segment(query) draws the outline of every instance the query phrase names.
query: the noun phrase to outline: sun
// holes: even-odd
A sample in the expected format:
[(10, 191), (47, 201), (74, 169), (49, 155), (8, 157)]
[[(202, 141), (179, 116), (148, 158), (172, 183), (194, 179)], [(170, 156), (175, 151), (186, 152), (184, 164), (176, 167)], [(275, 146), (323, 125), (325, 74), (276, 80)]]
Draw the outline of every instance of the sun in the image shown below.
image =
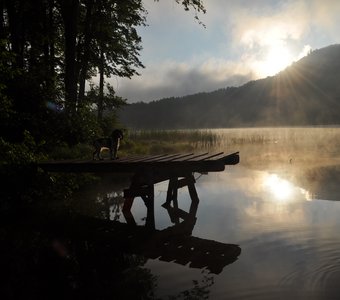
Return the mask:
[(293, 59), (293, 57), (291, 53), (285, 45), (278, 43), (270, 46), (269, 47), (268, 51), (264, 59), (260, 64), (260, 67), (259, 65), (261, 75), (266, 76), (273, 76), (287, 67), (292, 63)]

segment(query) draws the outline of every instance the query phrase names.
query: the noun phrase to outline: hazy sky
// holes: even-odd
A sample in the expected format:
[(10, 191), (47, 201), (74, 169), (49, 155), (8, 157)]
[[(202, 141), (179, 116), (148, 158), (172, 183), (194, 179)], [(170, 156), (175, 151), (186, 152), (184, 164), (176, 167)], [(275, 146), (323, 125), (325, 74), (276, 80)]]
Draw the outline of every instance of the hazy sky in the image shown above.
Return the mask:
[(146, 68), (140, 70), (141, 76), (135, 76), (131, 80), (116, 78), (108, 79), (120, 96), (127, 98), (129, 102), (158, 100), (165, 97), (180, 96), (206, 91), (211, 91), (229, 86), (238, 86), (250, 80), (273, 75), (294, 61), (302, 57), (311, 49), (317, 49), (333, 44), (340, 43), (340, 0), (204, 0), (207, 13), (198, 15), (206, 26), (206, 29), (195, 21), (193, 11), (187, 12), (173, 0), (161, 0), (157, 3), (152, 0), (144, 0), (145, 7), (148, 11), (147, 22), (149, 26), (138, 29), (143, 41), (143, 49), (141, 53), (141, 59)]

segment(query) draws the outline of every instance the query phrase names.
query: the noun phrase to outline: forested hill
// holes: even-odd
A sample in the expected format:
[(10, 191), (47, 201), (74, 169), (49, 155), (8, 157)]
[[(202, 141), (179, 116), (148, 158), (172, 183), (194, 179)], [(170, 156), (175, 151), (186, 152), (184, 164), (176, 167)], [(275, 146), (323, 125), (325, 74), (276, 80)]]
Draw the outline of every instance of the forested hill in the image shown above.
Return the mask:
[(274, 76), (249, 82), (240, 87), (230, 87), (212, 92), (196, 94), (179, 98), (169, 98), (149, 103), (137, 103), (126, 106), (121, 113), (121, 122), (127, 126), (134, 128), (160, 129), (171, 128), (202, 128), (258, 126), (287, 126), (310, 125), (327, 125), (340, 124), (340, 45), (333, 45), (312, 52), (308, 55)]

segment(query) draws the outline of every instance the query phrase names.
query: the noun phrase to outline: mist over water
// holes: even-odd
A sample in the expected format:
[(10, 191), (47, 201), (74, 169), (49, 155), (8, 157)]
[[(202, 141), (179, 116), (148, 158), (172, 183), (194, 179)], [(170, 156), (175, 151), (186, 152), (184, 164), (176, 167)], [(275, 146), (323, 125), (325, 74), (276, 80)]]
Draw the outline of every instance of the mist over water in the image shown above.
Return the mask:
[[(336, 299), (339, 294), (340, 266), (340, 191), (338, 183), (340, 172), (340, 128), (260, 128), (256, 129), (231, 129), (173, 132), (170, 136), (178, 140), (185, 134), (194, 152), (212, 152), (223, 151), (228, 154), (240, 150), (240, 164), (233, 166), (227, 166), (224, 172), (203, 175), (195, 174), (197, 191), (200, 200), (192, 233), (193, 237), (222, 243), (239, 245), (241, 253), (236, 261), (224, 267), (220, 274), (214, 274), (205, 268), (194, 268), (171, 261), (167, 262), (157, 258), (147, 260), (144, 267), (157, 277), (156, 296), (165, 299), (169, 296), (178, 295), (184, 291), (205, 291), (209, 299), (275, 299), (282, 298), (305, 299)], [(113, 189), (111, 185), (104, 188), (99, 197), (97, 191), (97, 203), (101, 203), (101, 210), (96, 210), (105, 218), (126, 222), (121, 211), (123, 201), (120, 193), (124, 187), (124, 184)], [(155, 224), (157, 230), (163, 230), (174, 225), (171, 221), (167, 212), (162, 206), (166, 198), (167, 182), (155, 185)], [(146, 209), (141, 198), (136, 198), (131, 211), (137, 224), (142, 226), (145, 222)], [(190, 199), (187, 189), (183, 187), (178, 194), (178, 206), (188, 212), (190, 205)], [(92, 214), (92, 209), (84, 206), (85, 200), (78, 208), (84, 213)], [(122, 200), (107, 206), (103, 204), (109, 197)], [(151, 140), (152, 132), (144, 133), (144, 139)], [(169, 139), (169, 135), (163, 132), (164, 140)], [(155, 133), (159, 140), (161, 132)]]

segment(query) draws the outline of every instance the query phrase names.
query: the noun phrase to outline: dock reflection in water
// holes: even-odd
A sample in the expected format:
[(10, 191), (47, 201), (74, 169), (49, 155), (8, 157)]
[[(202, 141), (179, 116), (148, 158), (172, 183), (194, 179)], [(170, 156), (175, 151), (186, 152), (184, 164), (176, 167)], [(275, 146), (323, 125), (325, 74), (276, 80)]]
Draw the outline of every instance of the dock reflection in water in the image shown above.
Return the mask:
[[(124, 199), (118, 188), (114, 193), (107, 185), (105, 191), (92, 197), (88, 201), (93, 204), (93, 197), (97, 197), (97, 215), (103, 219), (96, 219), (97, 225), (90, 226), (87, 220), (79, 232), (85, 232), (93, 253), (92, 258), (98, 268), (98, 254), (102, 253), (101, 245), (106, 245), (110, 255), (121, 261), (127, 254), (140, 260), (139, 266), (151, 273), (157, 280), (156, 296), (162, 299), (192, 288), (192, 280), (199, 280), (209, 271), (214, 277), (214, 284), (208, 287), (210, 299), (280, 299), (280, 297), (296, 299), (335, 299), (339, 293), (338, 282), (340, 278), (340, 206), (338, 201), (325, 201), (320, 199), (338, 199), (340, 194), (336, 187), (338, 168), (322, 167), (320, 171), (310, 167), (293, 169), (289, 164), (289, 168), (280, 168), (262, 171), (246, 169), (241, 166), (224, 173), (211, 174), (203, 177), (197, 182), (197, 190), (201, 200), (199, 204), (192, 201), (186, 191), (178, 191), (178, 207), (173, 204), (167, 207), (160, 206), (166, 196), (167, 187), (165, 183), (155, 186), (155, 208), (152, 222), (146, 219), (147, 213), (145, 205), (141, 199), (136, 199), (131, 211), (133, 217), (122, 213)], [(211, 251), (203, 252), (208, 248), (216, 247), (217, 259), (213, 260), (209, 255)], [(238, 256), (239, 247), (234, 244), (242, 245), (242, 254)], [(111, 256), (103, 256), (103, 260), (109, 261)], [(119, 271), (123, 275), (127, 266)], [(155, 225), (155, 227), (145, 226), (146, 223)], [(225, 251), (226, 258), (219, 255)], [(320, 176), (329, 180), (321, 180)], [(237, 258), (237, 262), (229, 264)]]
[[(182, 234), (193, 235), (209, 241), (232, 242), (242, 246), (242, 254), (238, 258), (237, 262), (215, 272), (214, 283), (210, 288), (210, 299), (266, 299), (276, 299), (280, 297), (303, 299), (330, 299), (338, 293), (337, 282), (340, 277), (340, 238), (338, 234), (340, 227), (340, 204), (335, 201), (325, 201), (320, 199), (339, 199), (340, 191), (337, 187), (337, 167), (307, 168), (292, 168), (289, 164), (288, 168), (275, 168), (262, 171), (246, 169), (241, 166), (224, 173), (211, 174), (200, 179), (197, 183), (197, 189), (201, 200), (198, 207), (194, 206), (186, 192), (179, 192), (179, 207), (184, 207), (187, 213), (172, 206), (167, 210), (162, 207), (166, 191), (166, 184), (158, 185), (155, 189), (155, 223), (158, 230), (154, 231), (154, 235), (165, 233), (160, 241), (167, 245), (167, 232), (172, 239), (174, 245), (179, 245), (174, 253), (179, 250), (181, 245), (175, 243)], [(179, 262), (173, 257), (165, 255), (163, 261), (161, 258), (148, 260), (145, 265), (158, 279), (157, 295), (164, 297), (188, 288), (191, 279), (199, 277), (194, 268), (187, 268), (190, 264), (186, 259), (182, 268)], [(145, 222), (145, 207), (141, 199), (135, 202), (132, 210), (137, 224), (136, 228), (142, 228)], [(194, 211), (196, 218), (185, 217)], [(161, 254), (145, 256), (153, 258)], [(177, 234), (177, 238), (172, 237), (173, 232)], [(169, 219), (174, 226), (169, 227)], [(163, 262), (172, 259), (171, 263)], [(116, 218), (111, 213), (111, 219)], [(207, 264), (204, 269), (208, 271)]]
[[(210, 273), (219, 274), (223, 269), (227, 265), (234, 262), (242, 251), (238, 245), (221, 243), (216, 241), (194, 237), (191, 234), (196, 222), (196, 214), (199, 202), (192, 201), (188, 212), (170, 204), (165, 206), (171, 221), (174, 225), (162, 230), (157, 230), (148, 226), (137, 226), (131, 212), (123, 212), (129, 226), (126, 226), (127, 231), (122, 233), (123, 237), (128, 237), (130, 247), (130, 251), (142, 254), (146, 257), (154, 259), (159, 259), (160, 261), (173, 262), (183, 265), (187, 265), (191, 268), (197, 268), (201, 269), (206, 268)], [(147, 214), (147, 218), (153, 218), (156, 216)], [(149, 222), (146, 218), (146, 224), (150, 223), (154, 224), (154, 222)]]
[[(213, 274), (219, 274), (229, 264), (233, 263), (242, 252), (238, 245), (224, 243), (191, 235), (197, 221), (198, 201), (193, 201), (187, 211), (169, 204), (164, 208), (159, 206), (168, 216), (168, 221), (171, 225), (162, 229), (144, 225), (158, 223), (147, 219), (152, 218), (157, 220), (157, 215), (148, 213), (143, 225), (135, 221), (133, 213), (125, 212), (126, 221), (117, 221), (123, 218), (122, 209), (124, 200), (119, 190), (107, 192), (96, 193), (96, 200), (83, 198), (84, 194), (80, 195), (84, 204), (88, 203), (91, 210), (95, 201), (97, 206), (90, 216), (78, 207), (78, 214), (55, 213), (35, 215), (33, 219), (31, 214), (17, 215), (20, 219), (20, 228), (8, 226), (5, 231), (11, 233), (5, 236), (6, 246), (2, 248), (2, 256), (1, 260), (2, 272), (10, 274), (3, 283), (12, 298), (43, 299), (156, 299), (154, 295), (157, 284), (157, 278), (146, 264), (148, 260), (165, 264), (179, 265), (182, 269), (197, 270), (201, 275), (191, 277), (189, 286), (171, 291), (169, 294), (175, 297), (189, 293), (207, 295), (213, 282)], [(203, 275), (202, 284), (195, 280)], [(18, 289), (18, 284), (24, 285), (26, 289)], [(12, 261), (17, 261), (14, 269)], [(175, 284), (179, 281), (173, 278)], [(183, 274), (177, 273), (178, 278)]]
[[(290, 165), (259, 171), (240, 167), (228, 173), (211, 175), (203, 179), (198, 189), (203, 200), (210, 196), (209, 201), (202, 201), (195, 230), (199, 231), (201, 236), (205, 236), (222, 241), (227, 239), (242, 245), (242, 254), (237, 262), (225, 270), (216, 278), (211, 294), (211, 299), (337, 299), (340, 291), (338, 284), (340, 277), (340, 203), (336, 201), (327, 201), (340, 199), (340, 190), (336, 183), (339, 179), (338, 166), (320, 167), (309, 166), (294, 168)], [(214, 221), (209, 224), (200, 222), (210, 220), (215, 216)]]
[[(180, 295), (181, 291), (208, 294), (213, 282), (213, 274), (220, 274), (226, 266), (236, 261), (241, 253), (241, 249), (238, 245), (219, 242), (211, 239), (191, 236), (197, 222), (197, 213), (200, 201), (189, 201), (185, 198), (188, 209), (181, 209), (181, 196), (178, 202), (171, 202), (170, 204), (161, 206), (157, 196), (156, 214), (145, 211), (145, 207), (141, 199), (136, 199), (135, 204), (136, 208), (131, 211), (123, 211), (124, 199), (121, 192), (117, 190), (113, 192), (107, 189), (96, 195), (96, 201), (100, 208), (98, 214), (106, 219), (96, 219), (97, 225), (85, 228), (88, 241), (93, 240), (115, 248), (115, 252), (119, 251), (131, 255), (137, 255), (144, 258), (145, 267), (153, 273), (155, 264), (163, 263), (162, 270), (173, 270), (177, 264), (179, 268), (171, 279), (176, 288), (168, 292), (166, 296), (173, 295)], [(183, 286), (179, 282), (184, 279), (190, 283)], [(158, 212), (162, 220), (158, 223)], [(160, 224), (161, 229), (155, 228)], [(189, 270), (198, 270), (190, 273)], [(196, 282), (193, 287), (191, 282)]]
[[(296, 151), (295, 147), (300, 141), (300, 135), (294, 140), (288, 139), (286, 143), (279, 142), (268, 145), (255, 145), (252, 149), (239, 149), (249, 164), (244, 163), (223, 173), (211, 174), (200, 179), (196, 185), (201, 201), (198, 208), (195, 226), (192, 230), (192, 235), (207, 239), (238, 244), (242, 246), (242, 254), (236, 262), (224, 268), (222, 272), (214, 276), (214, 283), (210, 288), (210, 299), (338, 299), (340, 292), (339, 286), (340, 274), (340, 201), (340, 189), (339, 180), (340, 176), (339, 159), (332, 154), (326, 154), (319, 150), (315, 156), (315, 138)], [(158, 279), (157, 296), (165, 299), (174, 292), (186, 289), (199, 270), (183, 267), (175, 263), (167, 263), (151, 259), (144, 264)], [(166, 185), (161, 185), (155, 188), (155, 195), (163, 191), (155, 200), (156, 228), (166, 228), (169, 216), (164, 214), (164, 209), (158, 204), (163, 202)], [(138, 201), (133, 211), (137, 223), (145, 215), (142, 201)], [(180, 206), (189, 208), (191, 203), (189, 197), (180, 194), (181, 199)]]

